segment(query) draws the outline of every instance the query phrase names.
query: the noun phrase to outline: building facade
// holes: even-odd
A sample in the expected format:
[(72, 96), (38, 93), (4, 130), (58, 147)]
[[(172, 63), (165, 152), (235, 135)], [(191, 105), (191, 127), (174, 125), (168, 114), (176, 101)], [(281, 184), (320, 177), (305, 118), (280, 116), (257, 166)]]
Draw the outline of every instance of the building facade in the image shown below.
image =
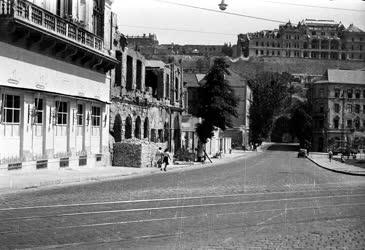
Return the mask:
[[(112, 101), (110, 119), (111, 119), (110, 130), (116, 143), (121, 143), (126, 150), (121, 150), (119, 155), (114, 155), (115, 165), (133, 165), (133, 160), (142, 159), (135, 167), (146, 167), (153, 163), (153, 158), (158, 147), (167, 148), (172, 152), (176, 152), (181, 146), (181, 119), (185, 104), (184, 100), (183, 73), (182, 67), (174, 64), (165, 64), (164, 62), (156, 60), (146, 60), (142, 54), (134, 50), (123, 45), (123, 40), (116, 39), (114, 48), (119, 63), (113, 74), (111, 97)], [(145, 153), (135, 154), (129, 151), (134, 149), (129, 145), (149, 145)]]
[(322, 152), (332, 148), (351, 143), (354, 133), (365, 130), (365, 71), (361, 70), (345, 70), (329, 69), (325, 80), (320, 80), (309, 85), (308, 96), (309, 100), (312, 104), (313, 130), (312, 150)]
[(91, 166), (107, 164), (109, 159), (108, 140), (110, 77), (107, 73), (118, 63), (109, 52), (111, 38), (109, 34), (112, 24), (111, 1), (50, 1), (0, 0), (0, 93), (1, 97), (0, 128), (0, 166), (4, 169), (17, 169), (21, 168), (32, 169), (86, 165)]
[(278, 29), (261, 31), (253, 33), (241, 34), (238, 35), (237, 50), (239, 56), (250, 57), (279, 57), (302, 58), (320, 59), (365, 61), (365, 32), (352, 24), (346, 29), (341, 23), (337, 23), (332, 20), (322, 20), (306, 19), (293, 26), (290, 22), (284, 25), (280, 25)]

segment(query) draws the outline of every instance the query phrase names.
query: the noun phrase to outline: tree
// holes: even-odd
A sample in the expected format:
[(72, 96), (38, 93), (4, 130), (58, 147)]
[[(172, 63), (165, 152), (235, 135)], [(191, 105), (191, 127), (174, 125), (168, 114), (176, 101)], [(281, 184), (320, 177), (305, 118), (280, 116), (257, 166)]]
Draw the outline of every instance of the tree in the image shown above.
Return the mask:
[(226, 43), (225, 42), (222, 48), (222, 53), (223, 53), (228, 56), (231, 57), (232, 57), (233, 53), (233, 49), (230, 43), (229, 45)]
[(257, 75), (254, 79), (249, 79), (248, 83), (252, 91), (252, 101), (249, 112), (250, 124), (250, 141), (254, 143), (259, 143), (268, 138), (270, 134), (276, 116), (282, 113), (283, 110), (290, 101), (290, 92), (289, 83), (294, 79), (289, 73), (281, 73), (264, 72)]
[(223, 58), (216, 58), (214, 62), (207, 75), (206, 75), (202, 84), (197, 91), (197, 100), (195, 113), (193, 115), (202, 118), (202, 122), (197, 125), (196, 131), (200, 141), (200, 143), (205, 144), (209, 138), (213, 137), (215, 128), (220, 128), (224, 130), (228, 127), (232, 127), (232, 116), (237, 117), (237, 113), (236, 108), (238, 103), (233, 90), (224, 76), (230, 74), (228, 70), (229, 65), (225, 61)]
[(306, 101), (292, 107), (291, 114), (290, 125), (291, 133), (295, 136), (296, 136), (299, 141), (301, 147), (305, 147), (309, 146), (308, 143), (310, 143), (312, 136), (312, 126), (313, 120), (310, 114), (310, 106)]

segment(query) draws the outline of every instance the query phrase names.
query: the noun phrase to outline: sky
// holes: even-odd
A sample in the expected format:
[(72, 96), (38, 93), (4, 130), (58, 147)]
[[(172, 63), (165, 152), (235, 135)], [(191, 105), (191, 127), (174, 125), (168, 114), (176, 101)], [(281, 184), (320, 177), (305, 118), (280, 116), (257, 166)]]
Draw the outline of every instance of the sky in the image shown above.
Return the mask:
[[(237, 34), (277, 28), (281, 24), (276, 21), (283, 22), (291, 21), (296, 24), (305, 18), (333, 20), (337, 22), (341, 22), (347, 27), (352, 23), (365, 31), (365, 1), (361, 0), (224, 0), (228, 6), (226, 11), (220, 11), (218, 5), (222, 0), (114, 0), (112, 9), (118, 16), (118, 23), (119, 31), (126, 35), (139, 35), (155, 33), (160, 44), (215, 44), (220, 45), (226, 43), (237, 44)], [(242, 15), (274, 20), (274, 21), (255, 19), (242, 16)], [(189, 5), (190, 7), (181, 5)]]

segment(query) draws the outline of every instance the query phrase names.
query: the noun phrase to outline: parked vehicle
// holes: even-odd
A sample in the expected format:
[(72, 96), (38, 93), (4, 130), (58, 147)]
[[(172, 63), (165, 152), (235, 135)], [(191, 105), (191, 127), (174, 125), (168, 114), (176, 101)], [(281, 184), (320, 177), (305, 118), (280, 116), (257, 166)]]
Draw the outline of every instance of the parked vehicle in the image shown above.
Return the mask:
[(297, 158), (298, 156), (298, 158), (302, 157), (306, 157), (307, 153), (307, 150), (305, 149), (299, 149), (298, 152)]

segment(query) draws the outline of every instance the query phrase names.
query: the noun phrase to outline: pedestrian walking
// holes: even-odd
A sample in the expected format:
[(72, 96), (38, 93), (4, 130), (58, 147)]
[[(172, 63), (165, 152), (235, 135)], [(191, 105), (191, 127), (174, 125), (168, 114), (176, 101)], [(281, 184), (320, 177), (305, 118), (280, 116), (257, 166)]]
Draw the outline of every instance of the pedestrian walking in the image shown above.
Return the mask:
[[(163, 170), (166, 171), (167, 171), (166, 168), (167, 170), (167, 165), (169, 165), (169, 160), (171, 160), (170, 154), (168, 149), (165, 149), (164, 153), (163, 154), (163, 162), (165, 165)], [(162, 172), (162, 167), (161, 170)]]
[(328, 153), (329, 161), (331, 162), (333, 156), (333, 152), (330, 150)]
[(155, 159), (157, 163), (157, 167), (160, 168), (161, 168), (163, 161), (163, 155), (164, 155), (162, 151), (162, 149), (163, 148), (159, 147), (157, 153), (156, 151)]

